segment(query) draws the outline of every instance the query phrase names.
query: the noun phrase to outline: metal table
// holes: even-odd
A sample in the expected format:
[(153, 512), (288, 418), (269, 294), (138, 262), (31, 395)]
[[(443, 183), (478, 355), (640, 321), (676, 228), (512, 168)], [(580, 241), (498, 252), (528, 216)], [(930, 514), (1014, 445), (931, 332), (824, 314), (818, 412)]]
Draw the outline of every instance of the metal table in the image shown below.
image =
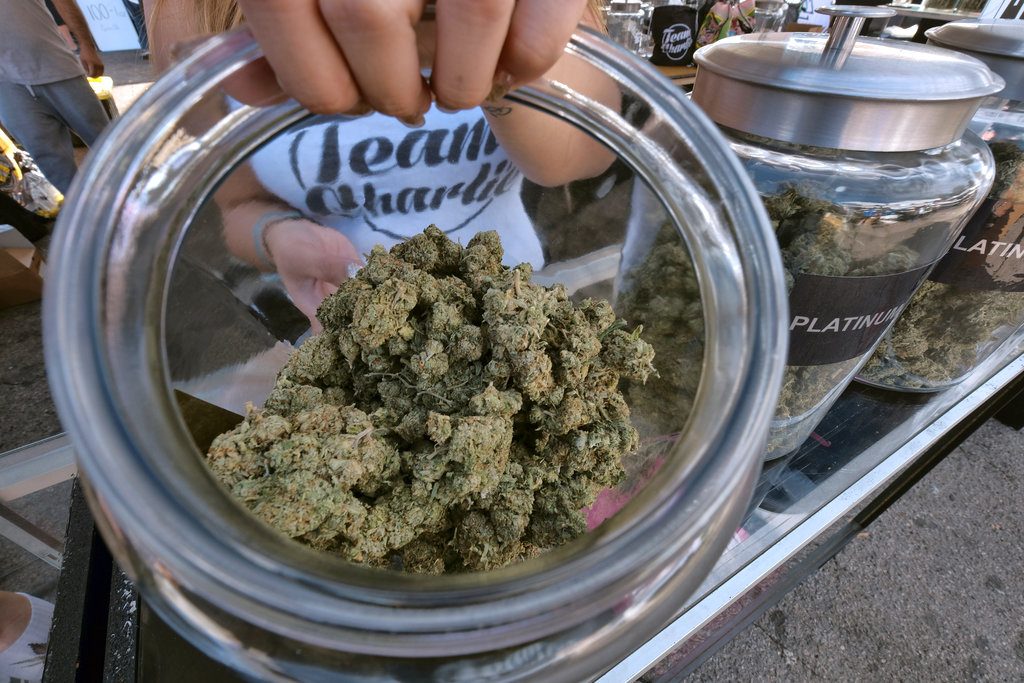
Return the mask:
[[(939, 394), (911, 394), (879, 391), (855, 384), (848, 389), (809, 440), (786, 458), (766, 464), (755, 500), (760, 500), (713, 571), (688, 604), (680, 606), (678, 616), (629, 657), (597, 679), (603, 683), (627, 681), (673, 681), (684, 677), (842, 548), (987, 419), (996, 414), (1014, 428), (1024, 427), (1024, 343), (998, 353), (962, 384)], [(141, 604), (127, 578), (118, 570), (94, 528), (80, 490), (76, 486), (73, 502), (45, 681), (94, 680), (114, 681), (149, 680), (231, 681), (241, 680), (182, 641)]]

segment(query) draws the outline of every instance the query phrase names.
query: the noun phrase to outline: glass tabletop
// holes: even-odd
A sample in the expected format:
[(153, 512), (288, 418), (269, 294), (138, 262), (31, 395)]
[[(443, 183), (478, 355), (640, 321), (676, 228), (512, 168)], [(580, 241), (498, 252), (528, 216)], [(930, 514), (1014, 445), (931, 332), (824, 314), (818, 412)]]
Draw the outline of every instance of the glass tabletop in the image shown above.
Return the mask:
[(843, 521), (948, 434), (956, 426), (1024, 372), (1024, 342), (1011, 340), (959, 385), (938, 393), (904, 393), (880, 390), (856, 383), (849, 387), (808, 440), (795, 451), (782, 458), (766, 463), (749, 515), (707, 579), (669, 625), (602, 678), (602, 682), (633, 680), (662, 680), (658, 672), (677, 671), (705, 651), (703, 629), (720, 630), (741, 611), (733, 607), (750, 592), (786, 582), (782, 580), (788, 562)]

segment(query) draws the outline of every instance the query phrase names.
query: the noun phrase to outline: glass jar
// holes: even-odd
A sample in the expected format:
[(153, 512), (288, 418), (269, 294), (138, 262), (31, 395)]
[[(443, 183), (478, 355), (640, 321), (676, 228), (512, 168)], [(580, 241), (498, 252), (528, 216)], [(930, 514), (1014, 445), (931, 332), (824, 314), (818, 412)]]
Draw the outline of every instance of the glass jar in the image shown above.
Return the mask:
[(952, 12), (957, 10), (957, 7), (961, 0), (924, 0), (921, 4), (921, 8), (924, 10), (935, 10)]
[(957, 11), (967, 15), (980, 13), (983, 10), (986, 3), (985, 0), (961, 0), (956, 9)]
[[(434, 576), (367, 568), (298, 544), (259, 522), (212, 477), (202, 455), (214, 436), (242, 420), (246, 402), (258, 404), (308, 325), (274, 275), (260, 273), (225, 250), (231, 205), (220, 194), (254, 174), (267, 190), (293, 179), (303, 220), (345, 219), (344, 208), (366, 221), (408, 214), (409, 221), (423, 221), (416, 202), (482, 200), (480, 211), (512, 184), (494, 176), (442, 192), (362, 193), (355, 207), (339, 169), (370, 172), (422, 154), (471, 156), (486, 164), (497, 142), (482, 127), (455, 119), (440, 132), (403, 130), (398, 145), (385, 139), (393, 120), (378, 120), (365, 142), (344, 133), (359, 118), (313, 116), (291, 101), (257, 108), (237, 102), (237, 74), (261, 55), (249, 36), (242, 32), (212, 38), (156, 83), (102, 140), (81, 171), (57, 230), (45, 315), (47, 353), (56, 404), (75, 445), (96, 523), (121, 566), (134, 578), (147, 605), (203, 652), (255, 678), (279, 680), (583, 680), (593, 677), (644, 642), (682, 606), (728, 542), (751, 496), (785, 355), (785, 297), (781, 262), (756, 192), (715, 128), (654, 70), (589, 31), (574, 37), (566, 53), (616, 87), (618, 97), (597, 100), (560, 82), (539, 82), (509, 94), (506, 106), (536, 109), (576, 137), (584, 130), (618, 161), (593, 179), (553, 189), (523, 185), (523, 204), (540, 238), (534, 282), (562, 286), (566, 296), (611, 298), (629, 225), (649, 226), (632, 219), (631, 193), (645, 190), (661, 212), (651, 220), (670, 225), (691, 257), (704, 315), (701, 376), (691, 410), (654, 439), (641, 434), (641, 467), (626, 488), (606, 489), (587, 511), (588, 533), (530, 560), (492, 571)], [(415, 179), (425, 187), (450, 182), (433, 166)], [(259, 239), (244, 239), (234, 248), (259, 250)], [(433, 134), (440, 145), (416, 147)], [(259, 160), (268, 149), (278, 165)]]
[(646, 58), (652, 56), (653, 44), (650, 32), (651, 12), (652, 8), (637, 0), (612, 0), (605, 9), (606, 27), (610, 38), (636, 55)]
[(733, 39), (697, 52), (699, 70), (693, 97), (725, 131), (763, 199), (774, 226), (788, 275), (790, 348), (783, 389), (770, 432), (767, 458), (781, 457), (799, 446), (811, 433), (892, 324), (935, 262), (943, 255), (992, 182), (994, 164), (985, 145), (974, 134), (963, 135), (965, 123), (999, 81), (979, 61), (931, 48), (856, 37), (864, 19), (892, 16), (889, 8), (834, 6), (819, 11), (835, 17), (832, 35), (774, 34)]
[(969, 53), (984, 61), (1007, 82), (1001, 94), (985, 99), (969, 127), (983, 138), (995, 156), (996, 178), (990, 193), (889, 333), (885, 335), (875, 355), (859, 374), (857, 379), (876, 386), (907, 391), (937, 391), (958, 383), (1024, 325), (1024, 126), (1024, 21), (963, 21), (934, 29), (927, 34), (931, 43)]
[(783, 0), (761, 0), (755, 2), (754, 23), (753, 31), (756, 33), (773, 32), (781, 31), (784, 25), (787, 11), (787, 3)]
[(945, 254), (974, 206), (991, 181), (992, 165), (984, 143), (970, 132), (948, 146), (917, 152), (859, 152), (794, 145), (727, 130), (733, 149), (742, 161), (764, 201), (782, 252), (790, 303), (790, 349), (783, 387), (770, 432), (768, 455), (781, 456), (801, 445), (870, 355), (883, 332), (888, 329), (936, 261)]

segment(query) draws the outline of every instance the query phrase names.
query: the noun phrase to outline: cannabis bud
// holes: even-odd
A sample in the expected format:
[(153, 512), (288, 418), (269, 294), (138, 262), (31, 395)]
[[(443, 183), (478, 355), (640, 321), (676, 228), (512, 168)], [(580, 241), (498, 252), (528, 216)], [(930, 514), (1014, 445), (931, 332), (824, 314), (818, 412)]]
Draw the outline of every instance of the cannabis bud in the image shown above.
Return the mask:
[(206, 457), (216, 477), (261, 520), (311, 547), (375, 566), (429, 573), (486, 570), (514, 563), (576, 538), (587, 529), (581, 510), (622, 476), (621, 456), (638, 448), (638, 436), (619, 386), (620, 379), (643, 383), (653, 371), (654, 351), (637, 330), (628, 331), (605, 300), (570, 301), (563, 287), (548, 288), (531, 283), (531, 266), (504, 267), (498, 234), (480, 232), (463, 248), (434, 226), (390, 250), (374, 247), (364, 268), (323, 302), (317, 314), (325, 330), (298, 348), (282, 371), (263, 409), (252, 409), (241, 426), (216, 438)]

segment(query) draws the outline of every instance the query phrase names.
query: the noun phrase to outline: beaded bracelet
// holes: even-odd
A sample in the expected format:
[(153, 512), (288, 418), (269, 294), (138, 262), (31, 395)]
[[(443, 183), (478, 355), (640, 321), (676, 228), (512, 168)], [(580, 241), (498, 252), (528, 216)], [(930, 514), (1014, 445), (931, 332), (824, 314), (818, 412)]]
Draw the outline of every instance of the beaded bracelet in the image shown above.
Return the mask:
[(252, 230), (253, 247), (256, 256), (260, 263), (268, 270), (272, 270), (276, 267), (266, 246), (266, 231), (269, 226), (282, 221), (302, 219), (303, 215), (299, 211), (293, 210), (289, 211), (269, 211), (263, 214), (254, 224)]

